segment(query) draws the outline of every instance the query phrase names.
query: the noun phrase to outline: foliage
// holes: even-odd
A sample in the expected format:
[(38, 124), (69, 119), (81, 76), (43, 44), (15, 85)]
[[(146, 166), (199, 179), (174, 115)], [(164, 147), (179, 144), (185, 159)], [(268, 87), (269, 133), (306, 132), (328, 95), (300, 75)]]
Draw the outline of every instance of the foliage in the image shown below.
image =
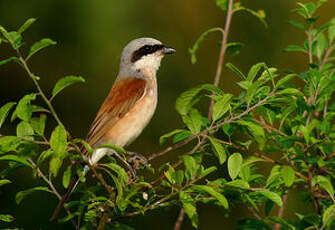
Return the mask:
[[(240, 95), (233, 95), (212, 84), (206, 84), (192, 88), (181, 94), (176, 103), (176, 109), (185, 125), (160, 137), (160, 144), (173, 143), (164, 150), (145, 158), (137, 153), (135, 157), (121, 148), (111, 145), (98, 146), (112, 149), (116, 151), (106, 164), (90, 165), (83, 150), (94, 151), (84, 140), (73, 138), (58, 116), (51, 101), (67, 87), (75, 83), (84, 82), (83, 77), (67, 76), (59, 79), (49, 96), (40, 88), (38, 77), (31, 70), (28, 63), (33, 54), (57, 43), (48, 38), (42, 39), (31, 46), (27, 56), (22, 55), (23, 33), (35, 20), (30, 18), (16, 31), (9, 32), (0, 25), (2, 45), (10, 45), (18, 55), (0, 60), (0, 66), (12, 61), (19, 63), (37, 88), (38, 93), (25, 94), (19, 102), (7, 102), (0, 109), (0, 128), (11, 114), (10, 121), (17, 124), (16, 133), (0, 137), (0, 161), (8, 162), (7, 167), (0, 172), (0, 186), (10, 186), (11, 182), (8, 178), (18, 168), (25, 167), (30, 169), (34, 177), (43, 179), (44, 184), (16, 193), (16, 202), (20, 204), (34, 192), (47, 192), (60, 198), (59, 189), (53, 184), (56, 178), (61, 177), (63, 187), (68, 188), (72, 176), (76, 174), (84, 182), (82, 162), (88, 165), (98, 182), (92, 185), (84, 184), (75, 190), (79, 198), (75, 200), (71, 199), (65, 206), (67, 214), (59, 223), (71, 221), (76, 227), (81, 226), (87, 229), (110, 227), (114, 229), (132, 229), (121, 222), (120, 217), (130, 217), (163, 207), (177, 205), (182, 207), (195, 229), (199, 226), (197, 204), (201, 202), (222, 207), (227, 213), (238, 204), (247, 208), (252, 216), (239, 221), (238, 229), (334, 229), (335, 223), (334, 184), (335, 174), (335, 128), (334, 124), (335, 108), (332, 98), (335, 87), (335, 70), (333, 53), (335, 36), (335, 19), (317, 28), (317, 11), (327, 0), (298, 4), (294, 12), (302, 17), (302, 22), (294, 21), (289, 22), (307, 35), (306, 41), (301, 45), (290, 45), (284, 50), (301, 52), (307, 56), (308, 64), (305, 71), (301, 73), (290, 72), (285, 74), (264, 63), (257, 63), (245, 74), (230, 62), (225, 66), (242, 78), (237, 84), (241, 89)], [(255, 11), (242, 6), (240, 2), (229, 0), (216, 0), (218, 7), (227, 13), (227, 19), (243, 9), (257, 17), (266, 25), (264, 10)], [(157, 171), (147, 163), (188, 143), (192, 143), (191, 150), (180, 156), (178, 162), (161, 164)], [(306, 211), (287, 218), (282, 215), (287, 205), (287, 197), (298, 191)], [(227, 36), (229, 31), (214, 27), (203, 34), (190, 50), (192, 63), (196, 63), (196, 53), (205, 37), (211, 32), (218, 31)], [(224, 38), (220, 50), (236, 55), (242, 46), (239, 42), (226, 43)], [(205, 100), (213, 101), (213, 108), (208, 117), (196, 106)], [(45, 132), (48, 119), (56, 120), (56, 125), (51, 133)], [(16, 222), (11, 215), (0, 214), (0, 222)], [(259, 168), (261, 164), (272, 168), (268, 174)], [(44, 105), (36, 105), (37, 99), (42, 99)], [(208, 160), (216, 158), (216, 163)]]

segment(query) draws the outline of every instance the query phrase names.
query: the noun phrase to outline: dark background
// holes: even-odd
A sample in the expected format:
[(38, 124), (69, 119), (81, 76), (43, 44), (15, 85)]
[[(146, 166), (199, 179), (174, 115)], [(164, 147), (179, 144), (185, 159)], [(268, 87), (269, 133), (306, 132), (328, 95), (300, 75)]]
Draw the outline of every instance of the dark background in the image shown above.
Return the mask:
[[(190, 63), (188, 49), (202, 32), (212, 27), (224, 26), (225, 15), (215, 4), (215, 0), (171, 0), (167, 1), (147, 0), (92, 0), (0, 0), (0, 24), (11, 30), (17, 29), (27, 18), (33, 17), (39, 19), (23, 36), (27, 44), (25, 51), (35, 41), (47, 36), (58, 42), (57, 46), (44, 51), (33, 57), (30, 61), (31, 68), (35, 74), (41, 77), (40, 84), (49, 93), (57, 79), (66, 75), (81, 75), (87, 80), (86, 84), (77, 85), (66, 90), (55, 99), (54, 104), (63, 122), (75, 137), (85, 137), (90, 123), (117, 75), (121, 50), (130, 40), (144, 36), (153, 37), (175, 48), (178, 53), (165, 59), (158, 74), (159, 92), (159, 102), (156, 114), (143, 133), (128, 149), (147, 154), (160, 150), (158, 140), (161, 135), (173, 129), (180, 127), (182, 123), (174, 108), (175, 101), (179, 94), (190, 87), (213, 81), (215, 73), (219, 49), (218, 42), (221, 38), (219, 34), (211, 35), (202, 45), (198, 54), (198, 62), (195, 66)], [(301, 44), (305, 34), (286, 23), (296, 17), (291, 11), (295, 6), (295, 0), (244, 0), (243, 4), (253, 9), (264, 9), (267, 13), (268, 30), (255, 18), (244, 12), (236, 14), (233, 19), (230, 41), (242, 42), (246, 45), (239, 56), (225, 58), (244, 71), (257, 62), (264, 61), (270, 66), (274, 66), (281, 70), (303, 71), (307, 64), (307, 57), (300, 54), (283, 52), (283, 48), (290, 44)], [(29, 170), (21, 170), (12, 177), (14, 183), (0, 188), (0, 213), (10, 213), (16, 216), (16, 225), (25, 229), (72, 229), (72, 225), (52, 226), (47, 222), (57, 202), (56, 198), (46, 193), (36, 193), (25, 200), (18, 206), (15, 202), (14, 192), (36, 185)], [(17, 101), (24, 95), (36, 90), (28, 77), (15, 63), (0, 67), (0, 105), (10, 101)], [(199, 205), (200, 229), (210, 230), (234, 227), (236, 220), (247, 212), (243, 207), (233, 207), (229, 216), (221, 208)], [(172, 229), (178, 214), (178, 208), (149, 212), (145, 217), (136, 217), (127, 222), (137, 229)], [(220, 85), (226, 92), (237, 94), (238, 90), (236, 82), (240, 79), (225, 67)], [(320, 9), (320, 21), (324, 23), (334, 16), (335, 1), (330, 1)], [(0, 60), (12, 54), (11, 50), (0, 45)], [(15, 132), (13, 124), (7, 124), (0, 131), (5, 135)], [(287, 208), (286, 216), (293, 216), (295, 208), (300, 203), (294, 203)], [(161, 161), (175, 160), (176, 156), (172, 154), (155, 162), (157, 166)], [(193, 229), (187, 220), (182, 229)], [(288, 198), (293, 200), (299, 200), (297, 194)]]

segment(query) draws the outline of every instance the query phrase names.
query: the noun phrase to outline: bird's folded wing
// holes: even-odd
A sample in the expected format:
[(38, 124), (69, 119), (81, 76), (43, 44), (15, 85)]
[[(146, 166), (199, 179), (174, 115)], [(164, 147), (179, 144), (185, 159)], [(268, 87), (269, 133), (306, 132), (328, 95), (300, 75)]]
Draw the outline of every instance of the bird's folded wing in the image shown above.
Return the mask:
[(144, 79), (134, 78), (124, 78), (115, 82), (108, 96), (99, 110), (97, 115), (93, 122), (90, 130), (87, 137), (87, 141), (92, 147), (103, 142), (104, 137), (117, 121), (121, 119), (136, 103), (145, 93), (146, 82)]

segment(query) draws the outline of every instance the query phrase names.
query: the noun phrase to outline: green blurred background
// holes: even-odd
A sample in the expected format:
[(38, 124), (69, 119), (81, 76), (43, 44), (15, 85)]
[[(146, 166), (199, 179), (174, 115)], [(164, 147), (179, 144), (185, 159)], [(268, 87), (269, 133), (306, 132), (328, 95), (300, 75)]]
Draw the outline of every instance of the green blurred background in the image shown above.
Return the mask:
[[(11, 30), (17, 29), (27, 18), (33, 17), (39, 19), (24, 35), (27, 50), (31, 43), (43, 37), (49, 37), (58, 42), (58, 45), (42, 52), (31, 59), (31, 67), (36, 75), (41, 76), (40, 83), (45, 90), (50, 91), (58, 78), (67, 75), (80, 75), (86, 78), (87, 83), (69, 88), (56, 98), (54, 102), (60, 116), (67, 128), (77, 137), (85, 137), (90, 123), (112, 84), (117, 73), (122, 48), (132, 39), (145, 36), (154, 37), (175, 48), (178, 53), (165, 59), (158, 74), (159, 92), (159, 102), (156, 114), (143, 134), (127, 149), (143, 153), (152, 153), (161, 149), (158, 142), (159, 136), (182, 125), (181, 121), (174, 109), (174, 103), (179, 94), (185, 90), (196, 85), (213, 81), (217, 63), (219, 34), (211, 35), (202, 45), (198, 54), (198, 62), (195, 66), (190, 63), (188, 49), (202, 32), (212, 27), (224, 25), (225, 14), (215, 4), (215, 0), (108, 0), (0, 0), (0, 24)], [(257, 19), (245, 13), (237, 13), (233, 19), (230, 41), (242, 42), (246, 45), (239, 56), (226, 58), (245, 72), (255, 62), (263, 61), (282, 70), (303, 71), (308, 59), (301, 54), (285, 53), (281, 50), (290, 44), (301, 44), (304, 34), (286, 23), (295, 18), (291, 11), (295, 4), (295, 0), (242, 0), (243, 4), (253, 9), (264, 9), (267, 15), (268, 30)], [(33, 179), (29, 170), (21, 170), (12, 176), (15, 183), (0, 188), (0, 213), (10, 213), (16, 216), (16, 225), (25, 229), (72, 229), (71, 225), (57, 225), (48, 223), (48, 219), (57, 203), (56, 198), (48, 194), (39, 193), (26, 199), (19, 206), (15, 204), (14, 192), (31, 187), (37, 184)], [(21, 69), (12, 63), (0, 68), (0, 105), (10, 101), (16, 101), (26, 94), (35, 91), (32, 83)], [(233, 207), (229, 217), (222, 209), (210, 206), (199, 205), (200, 229), (233, 229), (237, 220), (248, 212), (241, 207)], [(145, 217), (133, 217), (126, 222), (136, 229), (172, 229), (178, 214), (178, 208), (150, 212)], [(237, 76), (225, 68), (220, 86), (227, 92), (238, 94)], [(320, 11), (321, 23), (335, 16), (335, 0), (330, 0)], [(12, 54), (11, 50), (0, 45), (0, 58), (2, 59)], [(7, 124), (0, 130), (2, 134), (14, 133), (14, 125)], [(175, 153), (158, 160), (153, 164), (158, 164), (163, 161), (175, 161)], [(294, 205), (288, 208), (286, 215), (294, 215)], [(192, 229), (187, 219), (181, 229)], [(292, 195), (291, 200), (298, 199)]]

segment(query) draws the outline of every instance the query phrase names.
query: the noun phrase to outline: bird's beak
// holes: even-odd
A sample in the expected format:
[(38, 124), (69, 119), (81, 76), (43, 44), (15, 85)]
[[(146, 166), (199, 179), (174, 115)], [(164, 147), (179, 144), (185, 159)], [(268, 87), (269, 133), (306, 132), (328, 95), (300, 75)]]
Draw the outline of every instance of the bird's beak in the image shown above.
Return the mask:
[(168, 54), (172, 54), (176, 52), (176, 50), (171, 47), (165, 46), (164, 46), (162, 50), (162, 53), (166, 55)]

